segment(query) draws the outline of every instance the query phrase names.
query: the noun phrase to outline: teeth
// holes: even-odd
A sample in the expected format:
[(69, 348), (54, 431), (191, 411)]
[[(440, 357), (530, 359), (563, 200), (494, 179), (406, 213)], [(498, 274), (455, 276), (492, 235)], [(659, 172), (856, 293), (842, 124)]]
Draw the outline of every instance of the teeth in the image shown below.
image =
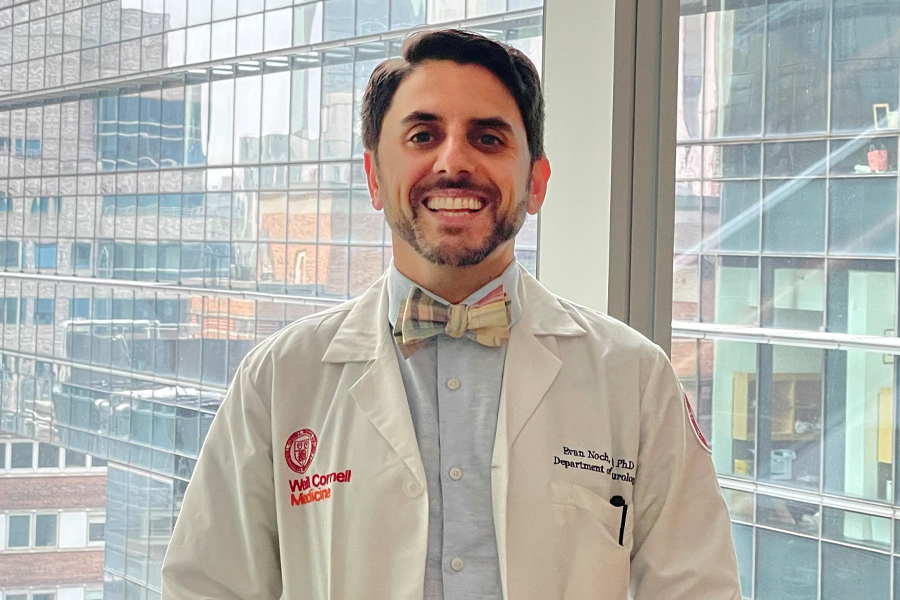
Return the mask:
[(441, 197), (433, 197), (428, 199), (426, 206), (432, 210), (480, 210), (483, 206), (483, 202), (477, 198)]

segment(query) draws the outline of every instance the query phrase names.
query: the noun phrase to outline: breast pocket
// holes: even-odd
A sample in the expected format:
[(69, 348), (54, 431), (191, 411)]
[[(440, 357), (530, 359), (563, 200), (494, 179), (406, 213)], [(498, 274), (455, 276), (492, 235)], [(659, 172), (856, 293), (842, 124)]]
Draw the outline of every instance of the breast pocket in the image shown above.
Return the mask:
[(549, 484), (550, 498), (557, 531), (556, 542), (556, 557), (562, 582), (561, 597), (565, 600), (627, 600), (630, 569), (630, 550), (632, 542), (632, 514), (627, 515), (621, 546), (619, 540), (622, 521), (623, 509), (612, 505), (609, 500), (582, 486), (564, 481), (554, 481)]

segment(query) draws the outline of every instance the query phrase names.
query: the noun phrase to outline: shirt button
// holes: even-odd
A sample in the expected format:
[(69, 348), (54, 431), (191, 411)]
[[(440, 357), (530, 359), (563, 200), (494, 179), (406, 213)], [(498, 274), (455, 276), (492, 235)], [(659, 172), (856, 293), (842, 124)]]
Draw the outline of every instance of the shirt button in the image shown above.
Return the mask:
[(455, 571), (459, 572), (463, 569), (464, 563), (462, 559), (458, 557), (451, 559), (451, 568)]
[(461, 479), (461, 478), (463, 474), (461, 469), (457, 467), (454, 467), (449, 470), (449, 477), (455, 481)]
[(460, 384), (461, 385), (459, 380), (455, 378), (452, 378), (447, 381), (447, 386), (449, 389), (454, 391), (460, 388)]
[(406, 484), (405, 489), (407, 495), (411, 498), (416, 497), (422, 493), (422, 487), (417, 481), (411, 481)]

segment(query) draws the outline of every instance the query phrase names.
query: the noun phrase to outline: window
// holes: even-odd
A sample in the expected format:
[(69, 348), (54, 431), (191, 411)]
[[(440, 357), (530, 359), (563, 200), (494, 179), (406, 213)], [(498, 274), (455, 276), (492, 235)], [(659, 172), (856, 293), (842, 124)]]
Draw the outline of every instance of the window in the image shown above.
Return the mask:
[(36, 515), (35, 522), (35, 547), (47, 547), (56, 546), (57, 540), (57, 524), (58, 516), (55, 514), (48, 514), (44, 515)]
[(20, 243), (16, 241), (7, 241), (0, 241), (0, 267), (13, 268), (18, 268), (20, 265)]
[(95, 516), (89, 517), (88, 532), (88, 544), (102, 543), (105, 539), (105, 531), (106, 521), (105, 516)]
[(32, 600), (55, 600), (57, 594), (53, 593), (32, 593)]
[(38, 468), (59, 468), (59, 448), (48, 444), (39, 443), (38, 456)]
[(7, 444), (4, 442), (0, 442), (0, 470), (6, 470), (6, 450)]
[(7, 548), (27, 548), (30, 544), (31, 515), (10, 515), (8, 522), (8, 531)]
[(65, 467), (86, 467), (86, 455), (80, 452), (75, 451), (71, 450), (66, 450), (65, 455)]
[(25, 443), (11, 443), (11, 460), (10, 467), (13, 469), (31, 469), (33, 465), (33, 452), (34, 444), (30, 442)]
[(39, 298), (35, 302), (34, 323), (37, 325), (52, 325), (53, 323), (55, 299)]
[(90, 269), (91, 265), (91, 242), (75, 242), (73, 252), (75, 269), (79, 270), (84, 269)]
[(57, 265), (57, 243), (39, 243), (35, 244), (35, 267), (41, 269), (54, 269)]

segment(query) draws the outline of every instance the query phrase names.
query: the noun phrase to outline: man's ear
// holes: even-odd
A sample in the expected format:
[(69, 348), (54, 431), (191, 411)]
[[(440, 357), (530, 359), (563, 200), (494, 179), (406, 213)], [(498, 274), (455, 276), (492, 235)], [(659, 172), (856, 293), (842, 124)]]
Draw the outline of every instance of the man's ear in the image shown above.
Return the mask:
[(534, 215), (538, 213), (545, 200), (547, 190), (547, 186), (551, 173), (550, 163), (546, 157), (542, 157), (535, 161), (531, 168), (531, 189), (528, 201), (527, 213)]
[(369, 189), (372, 205), (377, 210), (383, 210), (384, 205), (380, 193), (380, 188), (377, 176), (377, 159), (372, 151), (366, 150), (364, 153), (364, 168), (366, 173), (368, 189)]

